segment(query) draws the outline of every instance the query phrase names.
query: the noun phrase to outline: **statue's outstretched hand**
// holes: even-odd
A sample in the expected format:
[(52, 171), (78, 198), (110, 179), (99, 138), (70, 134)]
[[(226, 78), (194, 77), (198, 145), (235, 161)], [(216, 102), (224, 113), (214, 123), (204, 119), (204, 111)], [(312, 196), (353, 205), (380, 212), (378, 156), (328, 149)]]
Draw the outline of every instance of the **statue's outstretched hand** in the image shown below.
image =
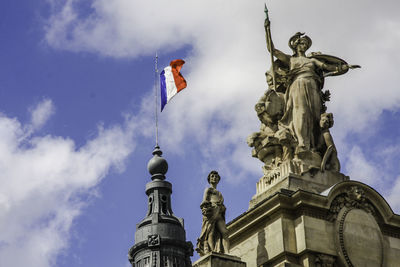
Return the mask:
[(361, 66), (359, 65), (348, 65), (349, 69), (361, 68)]
[(339, 70), (342, 71), (346, 72), (350, 69), (361, 68), (361, 66), (359, 65), (353, 65), (346, 64), (339, 66)]

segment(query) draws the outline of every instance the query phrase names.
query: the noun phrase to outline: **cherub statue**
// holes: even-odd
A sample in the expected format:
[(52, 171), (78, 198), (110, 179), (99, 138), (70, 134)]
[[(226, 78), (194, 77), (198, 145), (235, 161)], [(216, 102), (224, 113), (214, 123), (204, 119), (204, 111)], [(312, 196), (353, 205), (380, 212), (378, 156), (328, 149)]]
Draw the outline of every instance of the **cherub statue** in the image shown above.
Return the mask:
[(200, 206), (203, 216), (203, 220), (201, 234), (197, 241), (197, 246), (196, 251), (202, 256), (210, 252), (227, 253), (229, 252), (229, 242), (225, 220), (225, 213), (226, 209), (224, 205), (224, 200), (222, 194), (216, 188), (220, 180), (220, 177), (217, 171), (211, 171), (208, 176), (207, 180), (211, 187), (206, 188), (204, 192), (203, 200)]
[(322, 173), (325, 170), (340, 171), (340, 163), (337, 156), (337, 151), (331, 135), (329, 130), (333, 125), (334, 121), (333, 120), (333, 113), (324, 113), (321, 115), (320, 124), (321, 131), (320, 142), (323, 153), (323, 157), (321, 165), (321, 169)]

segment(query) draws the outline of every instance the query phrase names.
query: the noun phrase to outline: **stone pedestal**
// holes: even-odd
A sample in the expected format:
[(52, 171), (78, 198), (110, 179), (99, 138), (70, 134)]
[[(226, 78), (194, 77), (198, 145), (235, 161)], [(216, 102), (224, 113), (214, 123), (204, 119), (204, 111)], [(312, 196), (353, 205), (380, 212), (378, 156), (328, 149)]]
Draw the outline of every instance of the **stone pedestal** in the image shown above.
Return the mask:
[(344, 181), (349, 180), (349, 177), (339, 172), (331, 171), (327, 170), (323, 172), (316, 169), (312, 169), (302, 173), (300, 167), (304, 165), (299, 165), (292, 161), (288, 161), (281, 164), (278, 171), (272, 172), (264, 176), (257, 182), (256, 193), (250, 202), (249, 207), (253, 207), (264, 199), (283, 189), (295, 191), (299, 189), (315, 193), (321, 193), (335, 184)]
[(193, 263), (193, 267), (246, 267), (246, 263), (241, 261), (240, 257), (224, 254), (223, 254), (212, 252), (200, 258), (200, 259)]

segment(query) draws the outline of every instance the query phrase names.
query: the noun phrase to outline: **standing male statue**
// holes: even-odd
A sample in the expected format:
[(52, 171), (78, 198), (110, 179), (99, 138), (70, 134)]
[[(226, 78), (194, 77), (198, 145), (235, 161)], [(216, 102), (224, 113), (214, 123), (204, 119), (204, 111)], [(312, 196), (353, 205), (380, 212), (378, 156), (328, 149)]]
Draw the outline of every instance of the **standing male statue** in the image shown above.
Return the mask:
[(203, 200), (200, 206), (203, 216), (202, 230), (199, 238), (198, 238), (196, 251), (202, 256), (210, 252), (227, 253), (229, 252), (229, 243), (225, 219), (225, 213), (226, 209), (224, 205), (224, 200), (222, 194), (216, 188), (220, 180), (218, 172), (213, 170), (208, 174), (207, 180), (210, 186), (204, 190)]

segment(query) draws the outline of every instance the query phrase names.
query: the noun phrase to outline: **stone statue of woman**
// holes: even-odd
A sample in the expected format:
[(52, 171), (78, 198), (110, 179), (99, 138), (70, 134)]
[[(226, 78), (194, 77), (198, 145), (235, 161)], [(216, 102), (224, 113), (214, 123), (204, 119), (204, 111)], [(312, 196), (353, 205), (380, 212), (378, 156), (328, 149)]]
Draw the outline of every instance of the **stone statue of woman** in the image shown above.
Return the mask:
[[(297, 143), (296, 150), (296, 154), (306, 151), (312, 151), (316, 149), (320, 133), (319, 123), (322, 112), (323, 102), (321, 91), (323, 87), (324, 77), (344, 74), (350, 69), (360, 67), (356, 65), (349, 65), (344, 61), (338, 58), (331, 56), (314, 54), (307, 57), (305, 53), (312, 44), (311, 38), (299, 32), (290, 38), (289, 43), (289, 47), (293, 50), (293, 55), (288, 55), (275, 48), (269, 34), (266, 34), (268, 51), (274, 55), (281, 63), (287, 66), (288, 70), (288, 82), (285, 94), (285, 111), (283, 116), (280, 121), (280, 126), (287, 128), (291, 131)], [(266, 19), (265, 23), (266, 33), (270, 22)]]
[(225, 219), (225, 213), (226, 209), (224, 205), (224, 200), (222, 194), (216, 188), (220, 180), (220, 177), (217, 171), (211, 171), (207, 178), (210, 187), (206, 188), (204, 192), (203, 200), (200, 206), (203, 216), (202, 230), (199, 238), (198, 238), (196, 251), (202, 256), (210, 252), (227, 253), (229, 252), (229, 243)]

